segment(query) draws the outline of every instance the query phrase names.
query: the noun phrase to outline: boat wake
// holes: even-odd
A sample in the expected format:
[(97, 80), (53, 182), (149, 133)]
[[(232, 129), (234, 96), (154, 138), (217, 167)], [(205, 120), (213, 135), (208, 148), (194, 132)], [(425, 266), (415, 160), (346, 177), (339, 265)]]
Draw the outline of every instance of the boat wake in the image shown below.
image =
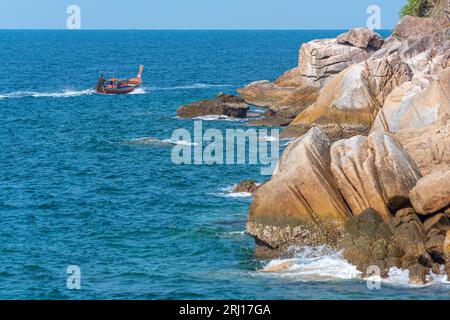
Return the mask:
[(169, 146), (176, 145), (194, 146), (197, 144), (195, 143), (191, 143), (182, 140), (174, 141), (170, 139), (164, 139), (162, 140), (157, 138), (151, 137), (143, 137), (141, 138), (137, 138), (125, 141), (124, 143), (130, 145), (165, 145)]
[[(282, 259), (274, 259), (267, 263), (263, 269), (258, 270), (258, 274), (273, 277), (280, 277), (290, 279), (294, 281), (322, 281), (345, 280), (356, 279), (373, 281), (374, 278), (363, 279), (357, 268), (346, 261), (340, 253), (329, 247), (325, 246), (317, 247), (301, 247), (303, 248), (292, 247), (291, 249), (294, 253), (292, 258)], [(409, 272), (406, 270), (401, 270), (393, 267), (389, 272), (388, 278), (379, 280), (383, 283), (396, 286), (415, 287), (424, 287), (409, 284)], [(431, 274), (429, 277), (429, 282), (426, 286), (439, 284), (440, 285), (450, 285), (450, 283), (445, 275)]]
[(211, 84), (195, 83), (197, 84), (187, 85), (172, 86), (162, 87), (144, 87), (147, 89), (151, 91), (159, 91), (178, 90), (182, 90), (203, 89), (211, 88), (232, 87), (237, 87), (239, 86), (228, 84)]
[(70, 90), (66, 90), (59, 92), (42, 92), (24, 91), (20, 91), (9, 93), (4, 93), (0, 94), (0, 99), (17, 99), (29, 97), (39, 98), (43, 97), (64, 98), (74, 97), (94, 94), (96, 92), (92, 89), (85, 89), (87, 90), (76, 91)]
[(145, 94), (148, 92), (144, 89), (146, 88), (141, 88), (143, 87), (139, 88), (138, 88), (133, 91), (127, 94), (130, 95), (140, 95)]

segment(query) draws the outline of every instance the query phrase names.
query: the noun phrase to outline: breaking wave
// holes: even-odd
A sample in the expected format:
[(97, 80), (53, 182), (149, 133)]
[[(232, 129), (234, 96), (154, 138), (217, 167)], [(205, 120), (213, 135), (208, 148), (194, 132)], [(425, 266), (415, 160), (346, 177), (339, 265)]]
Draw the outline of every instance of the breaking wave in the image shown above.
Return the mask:
[(221, 191), (213, 194), (214, 195), (219, 197), (236, 198), (251, 198), (252, 196), (252, 194), (247, 192), (233, 192), (233, 191), (237, 185), (237, 184), (223, 188), (221, 188)]
[[(329, 247), (325, 246), (317, 247), (304, 247), (300, 248), (296, 247), (291, 248), (293, 254), (292, 258), (280, 259), (275, 259), (268, 262), (263, 269), (258, 270), (258, 274), (262, 274), (274, 277), (281, 277), (291, 279), (295, 281), (321, 281), (344, 280), (356, 279), (367, 280), (373, 280), (373, 278), (363, 279), (356, 267), (346, 261), (340, 253)], [(424, 286), (412, 285), (409, 284), (409, 271), (395, 268), (391, 268), (388, 275), (388, 278), (379, 280), (383, 283), (396, 286), (419, 287)], [(431, 274), (429, 277), (429, 283), (425, 286), (440, 284), (450, 285), (450, 283), (445, 275)]]
[(19, 91), (10, 93), (6, 93), (0, 94), (0, 99), (14, 99), (30, 97), (40, 98), (41, 97), (45, 97), (64, 98), (81, 96), (94, 94), (96, 90), (90, 89), (85, 89), (87, 90), (75, 91), (70, 90), (66, 90), (59, 92), (43, 92), (23, 91)]

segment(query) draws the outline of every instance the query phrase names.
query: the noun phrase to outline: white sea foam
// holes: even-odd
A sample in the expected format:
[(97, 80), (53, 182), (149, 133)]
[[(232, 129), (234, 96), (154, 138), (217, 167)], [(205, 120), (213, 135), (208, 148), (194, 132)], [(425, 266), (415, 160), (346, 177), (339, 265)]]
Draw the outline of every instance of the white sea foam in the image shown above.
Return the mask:
[(66, 90), (58, 92), (44, 92), (22, 91), (16, 91), (16, 92), (0, 94), (0, 99), (13, 99), (29, 97), (36, 97), (34, 98), (46, 97), (63, 98), (74, 97), (93, 94), (95, 91), (91, 89), (76, 91), (70, 90)]
[(141, 87), (136, 89), (130, 93), (127, 94), (131, 95), (139, 95), (146, 94), (147, 92), (145, 88), (143, 87)]
[(224, 87), (236, 87), (236, 85), (226, 84), (213, 84), (195, 83), (197, 84), (187, 85), (172, 86), (162, 87), (148, 87), (146, 88), (152, 91), (157, 91), (176, 90), (180, 90), (199, 89), (212, 88), (219, 87), (217, 88)]
[(248, 198), (252, 197), (252, 194), (247, 192), (233, 192), (233, 191), (237, 185), (236, 184), (234, 185), (223, 188), (221, 188), (221, 191), (213, 194), (216, 196), (231, 198)]
[(357, 269), (342, 258), (340, 254), (325, 246), (317, 247), (292, 248), (295, 252), (294, 256), (289, 259), (276, 259), (269, 262), (261, 272), (263, 274), (273, 276), (278, 276), (286, 278), (291, 278), (296, 281), (325, 281), (341, 279), (350, 279), (358, 277), (359, 273)]
[[(356, 267), (347, 262), (340, 253), (326, 246), (321, 246), (317, 247), (292, 247), (291, 249), (294, 253), (292, 258), (284, 259), (275, 259), (268, 262), (262, 270), (259, 270), (258, 274), (262, 274), (266, 276), (277, 277), (290, 278), (296, 281), (324, 281), (348, 279), (361, 279), (361, 274)], [(395, 268), (391, 268), (387, 278), (381, 279), (381, 283), (397, 286), (414, 287), (424, 287), (409, 284), (409, 271)], [(446, 275), (431, 274), (428, 278), (429, 282), (426, 286), (433, 285), (450, 285)]]

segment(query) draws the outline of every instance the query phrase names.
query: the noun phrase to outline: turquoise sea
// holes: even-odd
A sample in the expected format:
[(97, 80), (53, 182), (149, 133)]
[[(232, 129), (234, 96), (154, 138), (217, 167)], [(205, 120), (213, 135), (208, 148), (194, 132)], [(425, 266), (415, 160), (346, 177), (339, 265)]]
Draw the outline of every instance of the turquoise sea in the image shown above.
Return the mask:
[[(397, 299), (449, 298), (449, 285), (441, 282), (425, 287), (406, 286), (407, 275), (398, 271), (377, 290), (369, 290), (365, 281), (355, 278), (353, 267), (325, 248), (300, 250), (294, 260), (294, 267), (284, 273), (268, 274), (257, 271), (273, 261), (259, 261), (253, 255), (254, 241), (244, 233), (250, 198), (231, 193), (231, 187), (243, 179), (252, 178), (263, 182), (258, 165), (174, 165), (171, 160), (171, 133), (178, 128), (193, 129), (193, 121), (176, 119), (176, 110), (182, 104), (213, 96), (220, 92), (233, 93), (235, 89), (255, 80), (272, 80), (297, 64), (298, 49), (302, 43), (318, 38), (334, 37), (342, 31), (34, 31), (0, 31), (0, 295), (0, 299)], [(114, 71), (116, 76), (135, 76), (139, 64), (145, 64), (143, 88), (134, 94), (121, 96), (106, 96), (94, 94), (91, 89), (95, 85), (99, 71)], [(203, 121), (203, 128), (247, 128), (245, 122), (226, 119)], [(78, 265), (81, 271), (81, 290), (69, 290), (66, 285), (69, 265)]]

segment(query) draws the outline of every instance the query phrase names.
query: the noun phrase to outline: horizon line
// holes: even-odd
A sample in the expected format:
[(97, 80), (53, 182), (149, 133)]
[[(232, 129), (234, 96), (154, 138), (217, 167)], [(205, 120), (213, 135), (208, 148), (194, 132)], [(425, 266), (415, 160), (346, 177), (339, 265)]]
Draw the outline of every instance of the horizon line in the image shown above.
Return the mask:
[[(334, 31), (347, 30), (357, 28), (363, 28), (361, 27), (333, 28), (279, 28), (275, 29), (263, 28), (208, 28), (84, 28), (78, 29), (56, 28), (4, 28), (0, 27), (0, 31), (4, 30), (15, 31), (15, 30), (20, 31), (69, 31), (73, 32), (82, 31)], [(382, 28), (380, 29), (373, 29), (375, 30), (386, 31), (390, 31), (394, 28)]]

